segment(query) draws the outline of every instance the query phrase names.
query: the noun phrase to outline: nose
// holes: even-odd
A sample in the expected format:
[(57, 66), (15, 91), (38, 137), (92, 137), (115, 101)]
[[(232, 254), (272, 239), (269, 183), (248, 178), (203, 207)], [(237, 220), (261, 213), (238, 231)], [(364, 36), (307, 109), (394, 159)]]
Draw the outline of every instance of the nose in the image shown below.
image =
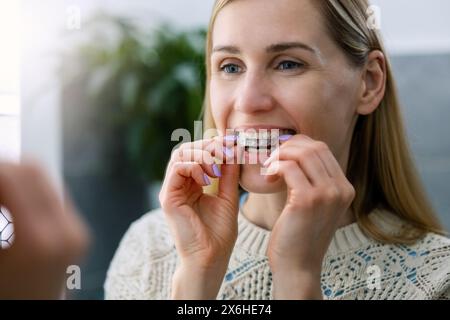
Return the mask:
[(271, 93), (270, 83), (264, 76), (260, 74), (255, 72), (253, 73), (247, 72), (240, 86), (237, 91), (237, 96), (235, 106), (235, 110), (246, 113), (252, 113), (271, 110), (275, 104), (274, 99)]

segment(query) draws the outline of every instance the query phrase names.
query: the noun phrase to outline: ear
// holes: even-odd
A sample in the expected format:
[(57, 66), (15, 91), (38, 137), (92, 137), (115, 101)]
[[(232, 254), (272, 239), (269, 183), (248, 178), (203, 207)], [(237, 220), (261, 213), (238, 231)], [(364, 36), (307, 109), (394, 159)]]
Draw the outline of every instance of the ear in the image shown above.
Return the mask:
[(373, 50), (369, 55), (366, 63), (363, 69), (361, 83), (361, 87), (358, 106), (356, 112), (361, 115), (368, 115), (375, 111), (384, 97), (386, 86), (386, 60), (384, 54), (378, 50)]

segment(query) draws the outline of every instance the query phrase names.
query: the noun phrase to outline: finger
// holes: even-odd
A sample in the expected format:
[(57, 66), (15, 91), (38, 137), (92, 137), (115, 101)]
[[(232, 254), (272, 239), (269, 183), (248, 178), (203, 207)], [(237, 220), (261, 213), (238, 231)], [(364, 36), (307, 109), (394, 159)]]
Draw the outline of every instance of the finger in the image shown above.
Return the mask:
[(319, 150), (318, 154), (331, 177), (338, 177), (345, 178), (345, 174), (342, 168), (338, 162), (336, 158), (328, 147), (327, 147), (320, 150)]
[(285, 145), (276, 150), (271, 156), (265, 164), (266, 166), (273, 162), (275, 159), (282, 160), (292, 160), (296, 161), (303, 170), (305, 174), (312, 183), (316, 185), (327, 181), (331, 178), (321, 159), (316, 152), (317, 151), (310, 146), (293, 145), (291, 144), (289, 145)]
[(239, 184), (240, 164), (224, 164), (220, 166), (222, 171), (222, 176), (219, 181), (219, 185), (218, 196), (231, 202), (237, 202), (239, 195)]
[(205, 150), (209, 151), (214, 157), (218, 159), (220, 164), (225, 163), (234, 163), (235, 155), (235, 146), (233, 142), (225, 140), (224, 137), (215, 137), (212, 142), (208, 144), (205, 148)]
[[(171, 153), (176, 156), (176, 152), (183, 152), (186, 150), (204, 150), (209, 152), (216, 160), (215, 162), (221, 164), (226, 162), (229, 163), (233, 163), (234, 156), (233, 143), (225, 140), (224, 137), (214, 137), (214, 138), (202, 140), (198, 140), (190, 143), (185, 143)], [(169, 169), (172, 164), (170, 161), (167, 168)], [(212, 164), (211, 162), (207, 164)]]
[(230, 148), (236, 144), (236, 140), (234, 140), (230, 139), (230, 136), (216, 136), (208, 139), (198, 140), (182, 144), (179, 148), (186, 149), (206, 149), (209, 145), (213, 143), (217, 143), (221, 146), (226, 146)]
[(208, 138), (210, 139), (205, 139), (184, 143), (179, 146), (179, 149), (203, 149), (209, 144), (215, 140), (212, 138)]
[(216, 164), (214, 159), (212, 155), (208, 151), (195, 149), (180, 149), (174, 153), (173, 161), (174, 163), (179, 162), (195, 162), (199, 164), (202, 168), (205, 173), (212, 177), (221, 177), (220, 167)]
[[(233, 140), (223, 136), (215, 137), (215, 138), (194, 143), (190, 145), (188, 144), (184, 147), (189, 155), (189, 150), (194, 144), (197, 148), (200, 146), (213, 157), (218, 159), (224, 164), (216, 167), (212, 166), (205, 169), (209, 176), (219, 178), (218, 196), (228, 200), (233, 201), (238, 199), (238, 187), (240, 167), (235, 163), (236, 155), (236, 151)], [(211, 174), (211, 168), (213, 172)], [(198, 160), (199, 155), (197, 155)]]
[(205, 186), (211, 184), (207, 176), (200, 165), (195, 162), (178, 162), (173, 164), (172, 170), (169, 174), (167, 180), (167, 188), (169, 192), (178, 190), (184, 187), (187, 179), (193, 179), (197, 185), (201, 186)]
[(304, 189), (312, 187), (310, 182), (299, 165), (296, 160), (288, 160), (280, 161), (276, 160), (271, 163), (267, 169), (267, 176), (264, 178), (268, 181), (275, 181), (278, 177), (282, 177), (286, 183), (287, 186), (292, 189)]
[(311, 144), (316, 151), (318, 155), (323, 163), (330, 177), (336, 177), (343, 174), (342, 168), (337, 161), (335, 157), (328, 146), (325, 142), (315, 140), (310, 137), (303, 134), (299, 136), (300, 143), (307, 143)]
[[(195, 150), (195, 149), (199, 150), (203, 150), (206, 146), (212, 142), (213, 142), (213, 139), (207, 139), (203, 140), (198, 140), (191, 142), (181, 144), (178, 148), (174, 148), (172, 151), (171, 156), (171, 161), (169, 161), (169, 163), (167, 167), (167, 172), (175, 162), (179, 161), (179, 158), (176, 158), (177, 157), (179, 152), (183, 152), (186, 150)], [(172, 160), (174, 157), (176, 159)]]

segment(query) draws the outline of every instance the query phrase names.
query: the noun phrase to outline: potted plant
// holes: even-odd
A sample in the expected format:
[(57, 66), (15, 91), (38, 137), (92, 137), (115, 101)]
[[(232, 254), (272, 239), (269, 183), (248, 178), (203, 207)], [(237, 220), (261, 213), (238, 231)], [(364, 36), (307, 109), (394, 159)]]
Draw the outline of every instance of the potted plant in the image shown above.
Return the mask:
[[(117, 156), (109, 156), (111, 161), (109, 170), (116, 171), (118, 166), (131, 168), (132, 173), (137, 175), (149, 184), (162, 180), (167, 162), (176, 143), (171, 141), (171, 134), (175, 129), (184, 128), (193, 131), (194, 122), (200, 116), (205, 84), (204, 51), (206, 32), (203, 28), (187, 31), (178, 31), (166, 23), (150, 30), (144, 30), (126, 19), (103, 15), (97, 15), (84, 25), (84, 34), (90, 35), (76, 49), (70, 51), (70, 60), (77, 63), (65, 67), (64, 72), (72, 87), (74, 82), (82, 86), (89, 104), (90, 113), (102, 118), (111, 138), (107, 153)], [(121, 161), (118, 154), (125, 155)]]

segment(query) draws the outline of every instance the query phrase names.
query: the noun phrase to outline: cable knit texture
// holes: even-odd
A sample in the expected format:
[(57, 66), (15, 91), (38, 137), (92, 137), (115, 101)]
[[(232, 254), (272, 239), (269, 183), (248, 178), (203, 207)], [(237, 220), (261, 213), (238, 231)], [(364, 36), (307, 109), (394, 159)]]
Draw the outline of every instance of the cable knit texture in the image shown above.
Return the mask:
[[(321, 280), (323, 298), (328, 299), (450, 299), (450, 239), (434, 234), (429, 234), (411, 246), (381, 244), (365, 236), (356, 223), (337, 230), (323, 261)], [(172, 276), (179, 261), (162, 209), (157, 209), (147, 214), (132, 224), (123, 238), (111, 263), (104, 286), (106, 299), (170, 299)], [(238, 219), (239, 234), (229, 264), (228, 269), (217, 297), (219, 299), (272, 299), (272, 279), (267, 257), (265, 254), (271, 232), (252, 224), (240, 211)], [(386, 232), (397, 232), (404, 225), (400, 219), (386, 211), (376, 210), (369, 215)]]

